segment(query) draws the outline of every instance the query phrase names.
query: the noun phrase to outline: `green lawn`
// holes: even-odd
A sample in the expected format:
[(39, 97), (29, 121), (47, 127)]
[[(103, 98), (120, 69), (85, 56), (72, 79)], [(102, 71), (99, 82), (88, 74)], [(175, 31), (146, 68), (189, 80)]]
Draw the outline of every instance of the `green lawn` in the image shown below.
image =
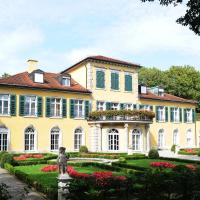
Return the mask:
[(189, 163), (180, 162), (176, 161), (170, 161), (158, 159), (138, 159), (136, 160), (127, 160), (127, 164), (134, 166), (145, 167), (143, 168), (148, 168), (152, 167), (150, 165), (151, 162), (167, 162), (172, 163), (178, 165), (185, 165)]

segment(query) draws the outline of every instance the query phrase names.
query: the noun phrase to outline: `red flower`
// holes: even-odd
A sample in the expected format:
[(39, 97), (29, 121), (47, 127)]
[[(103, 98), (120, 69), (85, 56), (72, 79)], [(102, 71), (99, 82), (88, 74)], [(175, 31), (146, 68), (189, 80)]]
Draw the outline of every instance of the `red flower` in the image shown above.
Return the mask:
[(58, 170), (58, 169), (57, 165), (49, 165), (44, 167), (40, 170), (42, 171), (45, 172), (53, 172)]
[(20, 155), (12, 158), (17, 161), (23, 161), (29, 158), (35, 158), (40, 159), (44, 157), (44, 155), (40, 154), (22, 154)]
[(168, 162), (152, 162), (151, 161), (150, 166), (155, 167), (159, 167), (168, 168), (172, 168), (176, 167), (176, 165)]
[(185, 165), (185, 166), (193, 171), (197, 170), (196, 169), (196, 166), (195, 166), (191, 164), (189, 164)]

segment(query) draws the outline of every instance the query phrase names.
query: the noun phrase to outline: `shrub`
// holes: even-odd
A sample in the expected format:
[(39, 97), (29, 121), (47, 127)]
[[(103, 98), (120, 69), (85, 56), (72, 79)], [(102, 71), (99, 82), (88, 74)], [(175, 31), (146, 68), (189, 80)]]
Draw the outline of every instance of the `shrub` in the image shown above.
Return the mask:
[(200, 150), (199, 150), (197, 155), (200, 156)]
[(124, 157), (120, 157), (119, 160), (120, 163), (126, 163), (127, 162), (125, 158)]
[(158, 159), (159, 157), (159, 155), (158, 150), (154, 149), (151, 149), (148, 154), (148, 157), (151, 159)]
[(79, 152), (82, 153), (88, 153), (88, 149), (87, 146), (81, 146)]
[(5, 163), (8, 163), (12, 165), (14, 164), (13, 155), (8, 153), (4, 153), (1, 158), (1, 162), (0, 160), (1, 164), (1, 167), (4, 168)]
[(172, 145), (171, 150), (171, 151), (175, 153), (176, 151), (176, 145)]

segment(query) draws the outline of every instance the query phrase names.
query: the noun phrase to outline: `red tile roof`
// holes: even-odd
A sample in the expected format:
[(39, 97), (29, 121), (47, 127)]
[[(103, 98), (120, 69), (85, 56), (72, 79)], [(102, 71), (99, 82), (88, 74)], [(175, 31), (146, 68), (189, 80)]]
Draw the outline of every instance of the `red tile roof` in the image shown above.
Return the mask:
[(165, 93), (164, 92), (164, 96), (159, 96), (152, 93), (148, 91), (147, 94), (141, 94), (140, 93), (139, 98), (144, 99), (158, 100), (167, 101), (177, 102), (188, 103), (196, 104), (197, 102), (195, 101), (186, 99), (169, 94)]
[(72, 69), (82, 63), (88, 61), (97, 61), (110, 63), (123, 65), (131, 67), (142, 67), (138, 64), (133, 63), (120, 60), (112, 58), (99, 55), (97, 56), (91, 56), (87, 57), (84, 59), (73, 65), (67, 69), (61, 72), (62, 73), (66, 72)]
[(35, 83), (31, 78), (29, 73), (28, 72), (24, 72), (6, 78), (0, 79), (0, 86), (8, 86), (23, 87), (39, 89), (57, 90), (64, 91), (73, 92), (88, 93), (92, 93), (72, 79), (71, 80), (71, 86), (64, 86), (58, 81), (58, 77), (62, 74), (50, 73), (44, 72), (44, 83)]

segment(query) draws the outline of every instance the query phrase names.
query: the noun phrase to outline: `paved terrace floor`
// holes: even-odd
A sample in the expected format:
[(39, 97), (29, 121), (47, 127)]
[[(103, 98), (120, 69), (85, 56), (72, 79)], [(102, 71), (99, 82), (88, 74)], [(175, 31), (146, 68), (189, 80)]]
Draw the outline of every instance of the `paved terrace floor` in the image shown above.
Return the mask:
[(28, 189), (28, 193), (27, 195), (24, 189), (29, 187), (24, 183), (19, 180), (13, 175), (9, 174), (7, 170), (0, 168), (0, 184), (3, 183), (4, 183), (9, 187), (8, 190), (11, 196), (12, 196), (11, 200), (45, 200), (45, 198), (40, 194), (31, 189)]

